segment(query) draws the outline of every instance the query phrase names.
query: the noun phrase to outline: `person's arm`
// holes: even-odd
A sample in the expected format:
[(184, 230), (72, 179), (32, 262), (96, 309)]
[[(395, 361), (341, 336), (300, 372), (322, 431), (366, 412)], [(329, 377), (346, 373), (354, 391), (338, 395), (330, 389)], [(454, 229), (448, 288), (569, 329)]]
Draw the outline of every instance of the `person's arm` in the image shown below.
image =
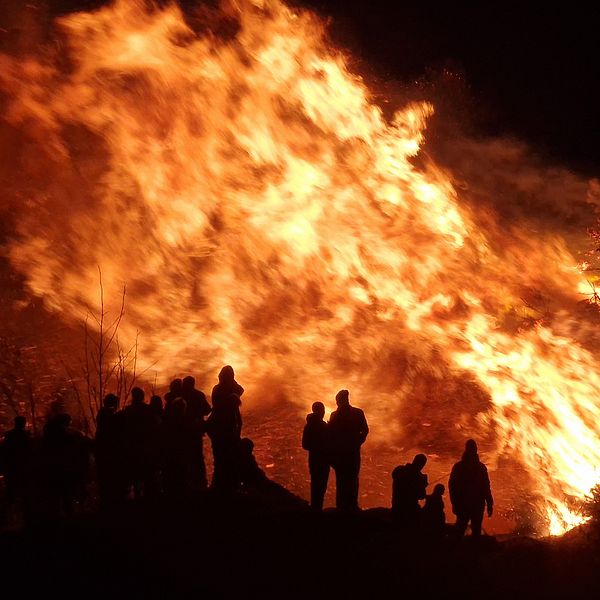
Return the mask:
[(301, 445), (302, 443), (302, 448), (307, 451), (310, 451), (310, 437), (308, 429), (308, 425), (305, 425), (303, 431)]
[(202, 393), (201, 400), (201, 413), (203, 417), (209, 415), (212, 410), (212, 409), (204, 393)]
[(422, 473), (421, 486), (418, 495), (418, 500), (422, 500), (426, 498), (426, 489), (428, 485), (428, 480), (427, 475), (423, 474)]
[(456, 514), (456, 509), (458, 502), (458, 497), (457, 482), (456, 465), (454, 465), (451, 471), (448, 484), (450, 500), (452, 508), (453, 513)]
[(361, 424), (360, 439), (360, 443), (363, 444), (368, 436), (369, 430), (368, 424), (364, 413), (361, 409)]
[(483, 474), (485, 497), (487, 508), (487, 512), (489, 518), (493, 515), (493, 499), (491, 491), (491, 486), (488, 472), (486, 467), (482, 463), (483, 470)]

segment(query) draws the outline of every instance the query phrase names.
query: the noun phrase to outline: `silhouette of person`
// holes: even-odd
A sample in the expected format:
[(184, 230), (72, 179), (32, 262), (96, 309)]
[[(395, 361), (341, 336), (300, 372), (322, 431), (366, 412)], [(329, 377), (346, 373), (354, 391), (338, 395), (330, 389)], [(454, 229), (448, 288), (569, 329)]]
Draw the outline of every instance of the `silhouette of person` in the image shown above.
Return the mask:
[(324, 420), (325, 408), (322, 402), (315, 402), (312, 406), (312, 413), (307, 415), (302, 437), (302, 448), (308, 451), (308, 461), (311, 480), (311, 509), (321, 512), (328, 482), (330, 467), (330, 451), (329, 426)]
[(183, 390), (182, 379), (176, 378), (171, 381), (169, 386), (169, 390), (164, 396), (164, 416), (167, 416), (170, 410), (172, 403), (175, 399), (183, 397)]
[(247, 486), (254, 485), (259, 485), (264, 482), (267, 478), (263, 470), (259, 466), (253, 453), (254, 443), (250, 438), (242, 438), (239, 442), (239, 470), (240, 482)]
[(433, 539), (439, 540), (444, 537), (445, 529), (445, 517), (443, 496), (445, 491), (445, 486), (439, 483), (435, 485), (432, 493), (426, 496), (425, 504), (422, 510), (423, 524), (427, 535)]
[(486, 505), (489, 518), (493, 513), (493, 501), (487, 468), (479, 459), (476, 442), (470, 438), (466, 443), (462, 459), (453, 466), (449, 480), (449, 488), (452, 510), (456, 517), (455, 532), (458, 538), (463, 536), (470, 521), (473, 537), (480, 537), (484, 512)]
[(221, 370), (218, 376), (219, 381), (218, 384), (213, 387), (211, 397), (213, 409), (217, 408), (222, 401), (227, 401), (233, 393), (239, 397), (240, 399), (244, 392), (244, 388), (235, 381), (235, 374), (233, 368), (227, 364)]
[(89, 457), (91, 449), (90, 441), (80, 432), (70, 427), (71, 421), (70, 415), (63, 413), (54, 417), (44, 429), (43, 446), (43, 453), (46, 467), (45, 480), (46, 491), (51, 510), (58, 514), (63, 511), (68, 517), (73, 513), (75, 501), (83, 499), (84, 487), (89, 466)]
[(6, 490), (5, 495), (5, 511), (17, 501), (22, 499), (25, 492), (33, 450), (33, 446), (30, 432), (26, 428), (26, 417), (17, 415), (14, 419), (14, 427), (6, 433), (0, 448), (0, 472), (4, 474)]
[(212, 482), (212, 487), (218, 491), (233, 492), (237, 487), (239, 480), (239, 444), (241, 432), (241, 420), (240, 409), (241, 401), (238, 395), (231, 392), (227, 397), (217, 396), (217, 401), (213, 403), (213, 409), (206, 423), (207, 431), (212, 443), (214, 466)]
[(239, 478), (243, 491), (250, 493), (264, 501), (271, 502), (277, 504), (291, 504), (305, 509), (306, 503), (282, 486), (269, 478), (259, 466), (253, 453), (254, 445), (253, 441), (248, 438), (242, 438), (239, 442)]
[(428, 482), (428, 478), (422, 471), (427, 461), (427, 457), (423, 454), (418, 454), (414, 457), (412, 462), (397, 466), (392, 473), (392, 510), (395, 516), (401, 524), (409, 526), (416, 526), (418, 522), (420, 510), (419, 500), (425, 499)]
[(173, 497), (183, 494), (187, 490), (191, 445), (186, 416), (186, 405), (184, 399), (180, 397), (170, 401), (170, 411), (166, 413), (162, 429), (163, 477), (165, 492)]
[(145, 403), (145, 394), (142, 388), (134, 387), (131, 391), (131, 403), (123, 411), (123, 421), (125, 456), (128, 472), (128, 481), (133, 487), (135, 497), (140, 498), (143, 494), (150, 495), (156, 492), (155, 480), (160, 458), (160, 447), (155, 443), (159, 438), (160, 424), (149, 405)]
[(359, 473), (360, 469), (360, 449), (370, 431), (363, 411), (350, 405), (348, 390), (340, 390), (336, 396), (337, 410), (332, 413), (329, 423), (329, 427), (331, 446), (331, 457), (332, 465), (336, 475), (336, 508), (343, 510), (358, 510)]
[(240, 397), (244, 391), (243, 387), (236, 382), (234, 370), (230, 365), (226, 365), (221, 370), (218, 377), (219, 383), (213, 387), (211, 396), (212, 404), (212, 411), (206, 423), (207, 430), (212, 443), (214, 466), (212, 485), (216, 490), (234, 491), (238, 482), (239, 442), (242, 428), (241, 401)]
[(150, 403), (149, 405), (152, 412), (155, 416), (157, 418), (162, 422), (164, 414), (163, 403), (162, 398), (158, 395), (152, 395), (150, 399)]
[(205, 424), (204, 419), (211, 411), (211, 405), (207, 402), (205, 394), (201, 391), (195, 388), (195, 379), (191, 376), (186, 376), (182, 382), (182, 396), (186, 403), (186, 415), (191, 434), (193, 438), (190, 450), (190, 482), (193, 487), (197, 489), (205, 489), (207, 486), (206, 469), (203, 452), (203, 437), (205, 430)]
[(107, 394), (104, 399), (102, 408), (98, 412), (96, 419), (95, 449), (96, 473), (100, 501), (102, 508), (109, 508), (124, 499), (126, 489), (125, 474), (122, 464), (123, 456), (123, 439), (122, 414), (118, 412), (119, 398), (113, 394)]
[(182, 397), (182, 379), (176, 378), (171, 381), (169, 386), (169, 390), (164, 396), (164, 400), (167, 405), (177, 398)]

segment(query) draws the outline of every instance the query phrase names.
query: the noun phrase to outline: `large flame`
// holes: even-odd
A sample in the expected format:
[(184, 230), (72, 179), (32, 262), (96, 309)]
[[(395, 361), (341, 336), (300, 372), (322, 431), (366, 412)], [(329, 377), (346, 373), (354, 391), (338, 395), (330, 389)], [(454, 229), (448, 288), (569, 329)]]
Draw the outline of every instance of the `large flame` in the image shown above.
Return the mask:
[(35, 59), (1, 58), (0, 79), (10, 98), (5, 118), (14, 127), (25, 129), (46, 155), (30, 157), (29, 171), (35, 173), (18, 220), (18, 238), (10, 245), (10, 262), (25, 275), (30, 289), (63, 315), (80, 316), (98, 301), (98, 264), (102, 271), (106, 297), (118, 301), (120, 286), (127, 284), (127, 318), (121, 334), (133, 339), (140, 329), (140, 362), (157, 370), (164, 379), (186, 369), (212, 372), (223, 363), (234, 364), (255, 403), (281, 393), (303, 407), (346, 386), (369, 415), (376, 437), (403, 436), (397, 416), (412, 396), (419, 371), (425, 368), (435, 379), (467, 378), (487, 393), (491, 402), (475, 421), (496, 434), (497, 453), (509, 451), (527, 466), (542, 497), (554, 534), (579, 522), (568, 506), (568, 497), (582, 498), (596, 482), (595, 465), (600, 462), (600, 408), (595, 400), (600, 374), (594, 355), (562, 331), (560, 314), (552, 324), (512, 328), (506, 317), (528, 291), (539, 290), (573, 305), (586, 282), (562, 240), (518, 229), (500, 230), (492, 215), (478, 223), (444, 172), (431, 164), (415, 167), (430, 104), (409, 105), (387, 122), (362, 81), (348, 71), (344, 57), (329, 47), (320, 21), (311, 14), (286, 7), (278, 0), (243, 0), (220, 8), (221, 34), (193, 31), (176, 6), (159, 9), (124, 0), (95, 12), (70, 15), (59, 20), (60, 42), (67, 45), (68, 62), (59, 68)]

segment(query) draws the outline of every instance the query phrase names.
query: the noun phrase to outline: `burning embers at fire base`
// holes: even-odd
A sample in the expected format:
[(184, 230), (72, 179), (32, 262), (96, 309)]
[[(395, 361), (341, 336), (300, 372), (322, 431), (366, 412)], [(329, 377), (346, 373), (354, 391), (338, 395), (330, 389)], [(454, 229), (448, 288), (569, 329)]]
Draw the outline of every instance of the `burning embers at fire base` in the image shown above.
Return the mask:
[[(567, 316), (588, 284), (561, 238), (539, 235), (533, 240), (527, 228), (501, 228), (491, 214), (484, 219), (461, 198), (449, 175), (422, 156), (418, 169), (415, 164), (432, 106), (423, 103), (404, 107), (388, 122), (360, 78), (349, 72), (344, 57), (329, 46), (318, 18), (273, 0), (243, 0), (201, 17), (191, 29), (176, 6), (159, 9), (124, 0), (95, 12), (69, 15), (58, 20), (55, 42), (44, 58), (1, 56), (0, 81), (8, 100), (4, 117), (22, 141), (18, 191), (6, 197), (14, 204), (16, 233), (8, 249), (12, 266), (25, 276), (29, 289), (66, 318), (77, 319), (98, 302), (98, 264), (102, 270), (106, 297), (118, 308), (121, 286), (127, 284), (127, 314), (120, 334), (132, 340), (140, 330), (139, 363), (154, 368), (165, 381), (182, 370), (213, 374), (221, 364), (234, 363), (255, 405), (286, 401), (305, 409), (314, 400), (332, 398), (336, 390), (346, 386), (369, 415), (374, 438), (408, 448), (438, 441), (449, 462), (468, 436), (486, 439), (488, 465), (503, 455), (518, 459), (528, 470), (531, 490), (538, 494), (553, 533), (562, 531), (579, 522), (568, 502), (582, 498), (596, 482), (595, 465), (600, 462), (600, 407), (596, 400), (600, 374), (596, 356), (570, 330)], [(510, 318), (534, 292), (553, 299), (552, 318), (529, 325)]]

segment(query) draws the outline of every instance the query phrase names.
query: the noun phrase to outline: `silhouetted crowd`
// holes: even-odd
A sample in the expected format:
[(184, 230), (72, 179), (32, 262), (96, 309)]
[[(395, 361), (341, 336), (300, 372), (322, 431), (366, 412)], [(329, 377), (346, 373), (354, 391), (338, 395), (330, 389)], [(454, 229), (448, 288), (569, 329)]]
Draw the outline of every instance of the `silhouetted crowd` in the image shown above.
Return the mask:
[[(348, 390), (340, 390), (336, 396), (337, 409), (331, 414), (329, 422), (325, 422), (325, 408), (322, 402), (315, 402), (312, 406), (312, 412), (307, 416), (302, 438), (302, 447), (308, 451), (308, 461), (311, 478), (311, 509), (321, 512), (328, 483), (330, 468), (334, 470), (336, 478), (336, 506), (338, 510), (349, 511), (358, 510), (359, 473), (360, 469), (360, 449), (370, 431), (363, 411), (350, 405)], [(445, 485), (436, 484), (431, 494), (427, 495), (428, 477), (422, 472), (427, 462), (427, 456), (418, 453), (410, 463), (397, 466), (392, 473), (392, 512), (397, 523), (407, 531), (424, 534), (437, 539), (443, 538), (446, 532), (444, 501)], [(481, 536), (483, 516), (487, 505), (488, 517), (493, 515), (493, 500), (487, 468), (479, 459), (476, 442), (471, 439), (466, 442), (463, 458), (452, 467), (449, 479), (450, 499), (453, 513), (457, 518), (453, 533), (458, 537), (463, 536), (470, 523), (473, 537)]]
[[(19, 505), (26, 520), (33, 516), (68, 516), (85, 501), (93, 463), (100, 509), (112, 510), (130, 499), (153, 499), (163, 496), (180, 497), (191, 492), (202, 492), (208, 488), (202, 438), (207, 434), (212, 446), (213, 472), (210, 487), (215, 494), (230, 495), (242, 490), (284, 498), (289, 492), (268, 478), (258, 465), (253, 454), (254, 442), (242, 436), (241, 398), (245, 389), (236, 381), (233, 367), (226, 366), (221, 369), (209, 403), (204, 393), (196, 388), (194, 376), (173, 380), (164, 398), (153, 394), (147, 403), (144, 390), (138, 387), (132, 388), (129, 404), (120, 409), (117, 395), (107, 394), (96, 417), (96, 430), (94, 440), (71, 427), (71, 418), (54, 402), (46, 419), (41, 439), (35, 439), (27, 429), (25, 417), (17, 416), (0, 446), (0, 472), (4, 475), (5, 489), (2, 516), (3, 521), (10, 510)], [(336, 396), (337, 408), (326, 422), (324, 403), (314, 402), (302, 434), (302, 447), (307, 450), (311, 485), (310, 507), (315, 511), (322, 511), (331, 467), (336, 476), (336, 509), (345, 512), (358, 511), (361, 447), (370, 432), (364, 411), (351, 405), (348, 390), (340, 390)], [(411, 462), (397, 467), (392, 471), (392, 514), (401, 527), (441, 538), (445, 535), (444, 486), (438, 483), (427, 496), (428, 478), (423, 472), (428, 457), (418, 453)], [(450, 502), (457, 519), (454, 530), (460, 538), (470, 523), (473, 536), (480, 536), (485, 508), (492, 516), (493, 502), (487, 469), (479, 459), (475, 440), (468, 440), (461, 460), (453, 466), (449, 480)]]

